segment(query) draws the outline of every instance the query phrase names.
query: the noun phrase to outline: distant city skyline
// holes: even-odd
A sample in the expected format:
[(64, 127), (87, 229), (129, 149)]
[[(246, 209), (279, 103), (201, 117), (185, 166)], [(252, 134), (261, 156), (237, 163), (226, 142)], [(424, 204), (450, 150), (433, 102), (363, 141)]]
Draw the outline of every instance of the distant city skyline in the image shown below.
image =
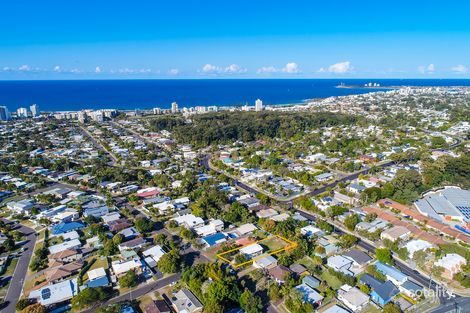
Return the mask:
[(427, 1), (395, 1), (393, 5), (368, 0), (355, 3), (348, 1), (325, 2), (297, 1), (288, 4), (276, 1), (238, 1), (234, 4), (212, 1), (180, 1), (176, 2), (140, 1), (138, 5), (119, 0), (112, 3), (85, 0), (77, 4), (53, 0), (39, 3), (31, 0), (1, 4), (4, 14), (0, 23), (0, 76), (0, 80), (33, 79), (115, 79), (148, 78), (470, 78), (470, 26), (467, 15), (470, 10), (469, 1), (452, 1), (452, 5), (433, 5)]

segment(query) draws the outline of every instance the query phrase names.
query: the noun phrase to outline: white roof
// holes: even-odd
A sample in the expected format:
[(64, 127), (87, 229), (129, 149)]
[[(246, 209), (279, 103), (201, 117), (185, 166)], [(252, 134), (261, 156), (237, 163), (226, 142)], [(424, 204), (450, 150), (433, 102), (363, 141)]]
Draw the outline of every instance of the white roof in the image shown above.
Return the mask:
[(74, 248), (79, 247), (81, 246), (81, 242), (77, 239), (72, 239), (74, 240), (66, 241), (64, 242), (56, 245), (50, 246), (49, 249), (50, 254), (53, 254), (61, 252), (65, 250)]
[(327, 260), (327, 265), (336, 269), (339, 269), (347, 265), (353, 264), (352, 263), (352, 261), (345, 257), (340, 255), (334, 255), (336, 256), (329, 257)]
[(426, 241), (418, 239), (414, 240), (412, 240), (407, 243), (406, 246), (407, 249), (410, 256), (413, 256), (415, 252), (432, 248), (432, 244)]
[(147, 257), (147, 256), (151, 256), (157, 263), (159, 260), (165, 253), (161, 246), (157, 245), (148, 249), (143, 252), (143, 255)]
[(105, 223), (108, 223), (115, 220), (117, 220), (122, 216), (118, 213), (120, 212), (111, 212), (107, 214), (102, 216), (101, 217)]
[(342, 298), (344, 298), (346, 306), (350, 306), (347, 304), (351, 304), (355, 307), (359, 307), (365, 304), (369, 301), (369, 296), (368, 296), (357, 288), (353, 287), (354, 288), (351, 288), (346, 292), (341, 295)]
[(190, 199), (187, 197), (184, 197), (176, 199), (172, 202), (179, 204), (186, 204), (190, 202)]
[(225, 223), (221, 220), (219, 219), (215, 219), (210, 221), (209, 220), (209, 224), (215, 226), (223, 226), (224, 224)]
[(252, 244), (247, 246), (246, 246), (240, 249), (240, 251), (241, 253), (249, 255), (257, 253), (264, 251), (263, 250), (262, 246), (258, 244)]
[(301, 229), (301, 233), (304, 234), (313, 234), (322, 233), (322, 231), (318, 228), (312, 225), (309, 225), (302, 228)]
[(89, 271), (87, 273), (89, 280), (93, 280), (106, 276), (106, 273), (104, 268), (102, 266), (101, 268), (97, 268)]
[(126, 272), (133, 269), (141, 266), (142, 265), (139, 259), (133, 259), (126, 262), (118, 261), (116, 261), (112, 262), (112, 267), (115, 274), (118, 275)]
[(324, 311), (322, 312), (325, 313), (348, 313), (350, 312), (345, 309), (337, 305), (335, 305), (331, 307)]
[(65, 233), (61, 235), (65, 241), (70, 240), (79, 239), (80, 236), (79, 235), (77, 232), (78, 231), (70, 231), (72, 232)]
[(195, 229), (196, 233), (200, 236), (203, 236), (213, 234), (217, 232), (214, 225), (210, 224), (203, 226)]
[(78, 293), (78, 287), (76, 279), (71, 279), (60, 282), (56, 284), (46, 286), (34, 291), (30, 292), (29, 298), (35, 298), (43, 305), (49, 305), (65, 301), (70, 299)]
[(271, 219), (277, 222), (283, 221), (289, 218), (291, 216), (287, 213), (280, 213), (282, 214), (275, 215), (271, 217)]
[(190, 227), (193, 227), (204, 223), (204, 221), (202, 218), (194, 216), (193, 214), (187, 214), (185, 215), (173, 218), (178, 224), (185, 224)]
[(257, 230), (257, 227), (254, 225), (250, 223), (246, 223), (248, 224), (244, 224), (238, 227), (236, 230), (240, 235), (243, 235), (254, 231)]
[(268, 256), (258, 259), (254, 261), (258, 267), (263, 268), (270, 266), (272, 264), (276, 263), (277, 261), (273, 256), (269, 255)]
[(436, 264), (435, 265), (450, 269), (458, 266), (462, 264), (466, 264), (467, 263), (465, 258), (457, 254), (453, 253), (445, 255), (442, 259), (440, 259), (434, 263)]

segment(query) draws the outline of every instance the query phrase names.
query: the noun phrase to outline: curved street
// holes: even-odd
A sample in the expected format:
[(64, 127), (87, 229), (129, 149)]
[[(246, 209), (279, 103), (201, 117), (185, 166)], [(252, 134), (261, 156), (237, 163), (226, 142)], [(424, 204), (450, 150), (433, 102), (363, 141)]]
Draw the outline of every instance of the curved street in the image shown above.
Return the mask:
[[(27, 273), (29, 264), (35, 247), (37, 233), (32, 229), (21, 224), (18, 224), (16, 230), (24, 233), (27, 239), (24, 245), (24, 252), (22, 252), (19, 258), (14, 272), (12, 276), (8, 290), (6, 296), (4, 300), (4, 306), (1, 311), (3, 313), (15, 313), (16, 309), (15, 307), (17, 303), (21, 296), (22, 291), (25, 277)], [(12, 222), (6, 219), (1, 219), (7, 224)]]

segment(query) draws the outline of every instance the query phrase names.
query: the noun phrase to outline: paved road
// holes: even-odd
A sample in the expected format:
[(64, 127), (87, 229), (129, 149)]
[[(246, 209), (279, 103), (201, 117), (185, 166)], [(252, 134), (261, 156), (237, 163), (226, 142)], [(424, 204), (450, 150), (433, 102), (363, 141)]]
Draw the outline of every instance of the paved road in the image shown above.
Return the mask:
[[(463, 297), (456, 295), (452, 298), (450, 298), (445, 294), (441, 294), (439, 298), (441, 305), (431, 312), (436, 313), (457, 312), (455, 308), (460, 308), (458, 312), (465, 313), (470, 312), (470, 297)], [(425, 287), (434, 290), (438, 290), (444, 292), (437, 282), (425, 276), (405, 264), (398, 261), (396, 265), (403, 273), (410, 277), (415, 281)], [(372, 254), (375, 254), (375, 247), (359, 238), (358, 245)], [(316, 219), (316, 215), (299, 210), (297, 211), (306, 218), (312, 221)], [(334, 226), (334, 231), (339, 234), (345, 234), (341, 230)]]
[[(367, 167), (357, 172), (350, 174), (332, 182), (322, 187), (316, 189), (308, 193), (304, 194), (304, 196), (315, 196), (325, 192), (327, 190), (335, 187), (341, 182), (353, 180), (357, 178), (362, 174), (367, 174), (371, 168)], [(255, 194), (259, 192), (251, 187), (243, 183), (238, 180), (234, 180), (234, 184), (239, 187), (249, 192)], [(210, 167), (209, 162), (211, 155), (205, 155), (201, 161), (201, 164), (208, 170), (215, 170)], [(289, 205), (291, 208), (293, 205), (293, 200), (277, 200), (275, 201), (285, 204)], [(393, 161), (389, 161), (382, 164), (378, 165), (378, 167), (385, 168), (395, 163)]]
[(97, 307), (101, 307), (112, 304), (122, 302), (131, 301), (144, 295), (155, 291), (166, 286), (179, 281), (181, 277), (181, 273), (177, 273), (172, 275), (154, 282), (149, 283), (127, 293), (111, 299), (105, 302), (96, 304), (92, 307), (88, 309), (80, 312), (83, 313), (93, 313)]
[(101, 150), (105, 152), (110, 158), (110, 160), (108, 164), (111, 166), (115, 166), (117, 162), (117, 159), (114, 154), (107, 150), (101, 143), (97, 141), (91, 133), (85, 128), (79, 125), (78, 127), (82, 132), (93, 144), (96, 148)]
[[(463, 297), (456, 295), (451, 299), (446, 295), (440, 295), (439, 297), (441, 305), (436, 309), (431, 312), (436, 313), (441, 313), (452, 312), (459, 308), (459, 312), (470, 312), (470, 297)], [(397, 262), (397, 267), (404, 273), (419, 283), (426, 287), (436, 290), (438, 284), (430, 278), (424, 276), (401, 262)], [(327, 189), (335, 187), (338, 183), (355, 179), (361, 174), (367, 174), (370, 169), (369, 167), (358, 172), (344, 177), (321, 188), (314, 190), (307, 195), (312, 196), (316, 196), (326, 191)], [(375, 247), (359, 239), (358, 245), (373, 254), (375, 253)], [(257, 193), (257, 191), (247, 185), (235, 180), (234, 184), (250, 193)], [(301, 210), (297, 210), (300, 214), (310, 220), (314, 221), (316, 217), (314, 215)], [(206, 155), (202, 161), (202, 165), (207, 169), (211, 170), (209, 163), (210, 155)], [(380, 165), (381, 168), (388, 167), (394, 163), (390, 161)], [(342, 231), (335, 227), (334, 231), (342, 235)], [(292, 207), (293, 205), (292, 201), (285, 201), (284, 203), (288, 204)]]
[[(17, 230), (23, 233), (27, 236), (27, 241), (23, 246), (26, 250), (20, 256), (15, 270), (12, 277), (8, 291), (4, 300), (6, 307), (1, 310), (2, 313), (15, 313), (16, 310), (15, 307), (21, 295), (24, 281), (28, 268), (29, 263), (31, 259), (35, 244), (36, 240), (36, 232), (32, 229), (22, 225), (18, 224)], [(5, 223), (9, 223), (10, 221), (2, 219)]]

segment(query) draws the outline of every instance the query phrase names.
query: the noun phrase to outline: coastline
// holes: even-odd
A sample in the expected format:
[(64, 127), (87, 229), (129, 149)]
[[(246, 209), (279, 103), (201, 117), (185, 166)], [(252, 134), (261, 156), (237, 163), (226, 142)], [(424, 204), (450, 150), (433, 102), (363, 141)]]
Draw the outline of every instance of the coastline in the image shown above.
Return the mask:
[[(222, 109), (239, 108), (245, 105), (253, 105), (256, 99), (261, 99), (265, 106), (280, 107), (303, 105), (310, 101), (315, 101), (331, 97), (339, 97), (394, 90), (407, 87), (413, 88), (444, 87), (470, 87), (470, 80), (466, 79), (341, 79), (226, 79), (222, 80), (208, 79), (202, 80), (115, 80), (45, 81), (0, 81), (0, 104), (6, 106), (12, 112), (20, 108), (28, 107), (32, 104), (37, 104), (41, 112), (75, 112), (83, 110), (100, 110), (112, 108), (120, 111), (149, 110), (156, 108), (163, 110), (171, 109), (171, 102), (177, 102), (180, 108), (208, 107), (212, 106)], [(364, 86), (371, 83), (377, 85), (373, 86)]]

